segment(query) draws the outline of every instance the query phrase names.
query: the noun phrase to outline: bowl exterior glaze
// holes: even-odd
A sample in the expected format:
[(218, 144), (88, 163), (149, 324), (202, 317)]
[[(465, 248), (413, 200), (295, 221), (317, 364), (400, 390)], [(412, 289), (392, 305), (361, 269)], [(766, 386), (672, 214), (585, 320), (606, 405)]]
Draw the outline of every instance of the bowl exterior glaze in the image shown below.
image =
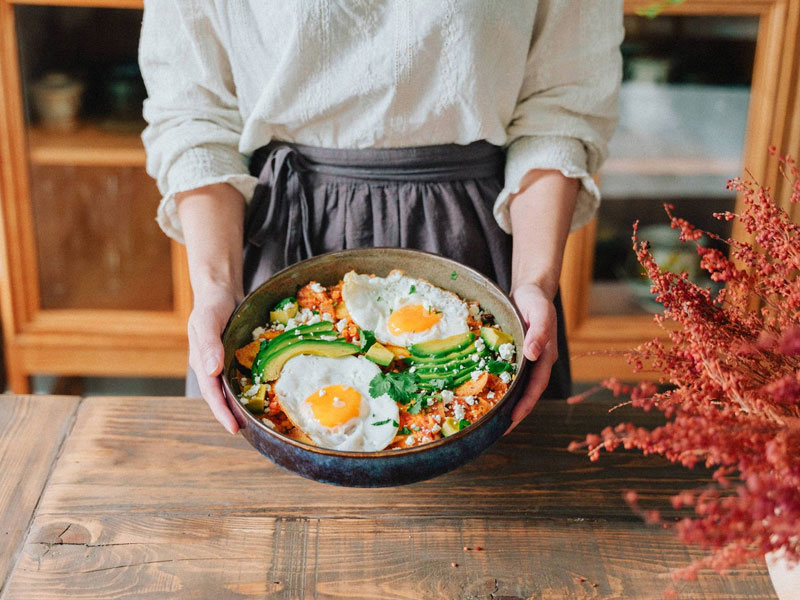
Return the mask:
[[(529, 363), (523, 356), (521, 344), (524, 337), (524, 325), (518, 312), (509, 299), (495, 284), (473, 269), (441, 256), (414, 250), (391, 248), (366, 248), (323, 254), (295, 264), (278, 273), (247, 296), (233, 313), (223, 333), (225, 360), (222, 383), (228, 405), (239, 423), (242, 436), (263, 455), (284, 468), (320, 482), (357, 487), (374, 487), (403, 485), (437, 476), (460, 466), (479, 455), (500, 438), (510, 425), (512, 410), (524, 390), (528, 375)], [(270, 308), (281, 299), (294, 294), (297, 288), (313, 279), (327, 286), (335, 285), (349, 270), (385, 276), (394, 269), (401, 269), (409, 276), (426, 280), (465, 299), (478, 301), (485, 310), (493, 314), (497, 323), (514, 337), (517, 347), (516, 357), (517, 375), (505, 395), (491, 411), (476, 423), (452, 436), (407, 449), (376, 452), (346, 452), (320, 448), (292, 440), (269, 428), (245, 409), (236, 398), (237, 387), (234, 351), (252, 340), (252, 329), (264, 325)]]

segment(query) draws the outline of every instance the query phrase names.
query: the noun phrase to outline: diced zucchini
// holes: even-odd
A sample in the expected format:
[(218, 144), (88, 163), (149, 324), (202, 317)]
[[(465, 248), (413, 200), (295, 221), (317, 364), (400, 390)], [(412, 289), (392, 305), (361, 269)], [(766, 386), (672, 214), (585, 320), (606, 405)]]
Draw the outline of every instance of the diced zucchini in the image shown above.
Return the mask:
[(298, 304), (290, 302), (282, 305), (282, 308), (270, 311), (269, 315), (270, 321), (280, 323), (286, 325), (290, 319), (296, 316), (298, 312)]
[(508, 343), (514, 344), (514, 338), (509, 334), (493, 327), (481, 327), (481, 337), (490, 349), (497, 351), (501, 345)]
[(369, 348), (365, 354), (365, 357), (373, 362), (382, 366), (388, 366), (394, 359), (394, 353), (390, 350), (378, 342), (374, 342)]
[(256, 385), (251, 385), (245, 386), (244, 393), (244, 397), (247, 401), (246, 408), (253, 413), (263, 413), (265, 410), (265, 402), (267, 387), (265, 384), (257, 384), (258, 389), (251, 397), (246, 394)]
[(447, 417), (442, 424), (442, 433), (444, 437), (448, 437), (452, 435), (460, 430), (459, 423), (455, 418), (451, 417)]

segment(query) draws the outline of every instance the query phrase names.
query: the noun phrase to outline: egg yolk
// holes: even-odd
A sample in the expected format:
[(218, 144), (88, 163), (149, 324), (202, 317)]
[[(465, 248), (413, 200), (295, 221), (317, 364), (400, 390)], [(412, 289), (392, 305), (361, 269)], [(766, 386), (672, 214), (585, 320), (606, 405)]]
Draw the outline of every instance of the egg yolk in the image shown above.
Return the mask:
[(360, 393), (352, 387), (339, 385), (331, 385), (318, 390), (307, 396), (306, 401), (311, 407), (315, 418), (322, 426), (332, 428), (346, 423), (353, 418), (358, 417), (360, 413), (361, 397)]
[(420, 304), (406, 305), (392, 312), (388, 320), (388, 329), (393, 334), (413, 333), (427, 330), (439, 322), (442, 317), (441, 313), (427, 308)]

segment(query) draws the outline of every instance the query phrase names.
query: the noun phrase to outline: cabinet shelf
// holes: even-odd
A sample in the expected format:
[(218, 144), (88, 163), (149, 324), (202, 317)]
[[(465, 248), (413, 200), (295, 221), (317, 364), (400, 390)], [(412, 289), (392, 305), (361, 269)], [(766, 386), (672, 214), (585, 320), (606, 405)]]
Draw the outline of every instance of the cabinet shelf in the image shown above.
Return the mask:
[(110, 166), (145, 166), (145, 151), (139, 135), (105, 131), (94, 123), (82, 124), (78, 129), (68, 132), (53, 131), (34, 126), (28, 129), (28, 137), (30, 161), (34, 164), (43, 165)]

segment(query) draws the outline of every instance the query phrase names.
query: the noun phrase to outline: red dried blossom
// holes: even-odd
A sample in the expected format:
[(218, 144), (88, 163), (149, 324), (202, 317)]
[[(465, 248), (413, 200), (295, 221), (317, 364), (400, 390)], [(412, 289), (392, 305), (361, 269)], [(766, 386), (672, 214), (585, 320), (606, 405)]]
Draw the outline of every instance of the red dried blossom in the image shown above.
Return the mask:
[[(675, 528), (683, 542), (708, 549), (709, 555), (672, 574), (692, 580), (701, 568), (711, 567), (720, 571), (782, 548), (788, 561), (800, 561), (800, 227), (774, 202), (769, 189), (739, 178), (729, 181), (728, 188), (742, 194), (744, 210), (739, 214), (728, 212), (713, 215), (720, 220), (737, 220), (753, 241), (723, 239), (672, 215), (672, 206), (665, 206), (673, 228), (681, 230), (681, 239), (697, 243), (704, 236), (727, 244), (730, 254), (698, 246), (701, 265), (715, 281), (726, 281), (726, 288), (715, 294), (691, 282), (687, 275), (660, 269), (649, 250), (649, 242), (639, 239), (635, 223), (632, 239), (634, 252), (652, 282), (652, 290), (664, 311), (654, 318), (666, 332), (669, 343), (654, 339), (625, 354), (636, 373), (647, 367), (661, 374), (657, 383), (645, 382), (632, 386), (611, 378), (601, 384), (616, 395), (629, 395), (633, 406), (661, 411), (668, 419), (664, 425), (651, 430), (623, 423), (569, 445), (571, 450), (586, 448), (591, 459), (598, 460), (601, 450), (637, 449), (646, 454), (656, 454), (690, 468), (699, 463), (713, 469), (714, 484), (706, 489), (681, 491), (672, 498), (673, 508), (692, 508), (695, 516), (667, 524), (654, 511), (640, 509), (635, 491), (624, 494), (629, 505), (646, 520)], [(791, 156), (779, 157), (780, 170), (791, 186), (791, 203), (800, 202), (800, 172)], [(579, 402), (597, 389), (567, 400), (571, 403)]]

